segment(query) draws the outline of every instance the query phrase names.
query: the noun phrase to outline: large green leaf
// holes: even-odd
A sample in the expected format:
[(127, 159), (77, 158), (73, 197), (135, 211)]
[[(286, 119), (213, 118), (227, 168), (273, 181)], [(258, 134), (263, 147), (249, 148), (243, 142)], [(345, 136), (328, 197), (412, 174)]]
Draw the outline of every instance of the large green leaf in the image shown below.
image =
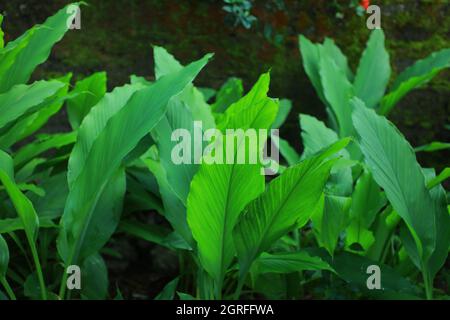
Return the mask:
[(49, 150), (54, 148), (58, 149), (65, 146), (75, 143), (77, 136), (77, 132), (73, 130), (73, 132), (42, 136), (36, 141), (28, 144), (22, 148), (15, 154), (14, 159), (14, 164), (16, 168), (20, 168), (28, 162), (32, 160), (37, 156)]
[(341, 70), (332, 58), (323, 54), (320, 58), (320, 78), (322, 83), (324, 95), (337, 121), (339, 129), (339, 137), (346, 137), (353, 134), (353, 127), (351, 119), (351, 115), (352, 109), (350, 104), (350, 100), (354, 95), (353, 87), (347, 78), (343, 70)]
[(144, 160), (144, 162), (148, 168), (153, 174), (157, 180), (164, 208), (164, 215), (174, 229), (188, 244), (192, 246), (194, 245), (191, 231), (187, 223), (187, 218), (186, 207), (174, 190), (172, 186), (168, 181), (167, 173), (160, 161), (150, 158)]
[[(203, 95), (193, 84), (189, 84), (178, 97), (174, 99), (178, 99), (187, 105), (192, 113), (194, 121), (202, 121), (204, 128), (214, 128), (214, 119), (210, 107), (206, 102)], [(182, 66), (175, 58), (162, 47), (154, 46), (155, 74), (157, 80), (164, 75), (180, 71)]]
[(41, 104), (48, 98), (52, 96), (60, 89), (64, 86), (64, 83), (57, 81), (37, 81), (30, 85), (17, 85), (13, 87), (8, 91), (0, 95), (0, 111), (2, 115), (0, 119), (0, 129), (1, 129), (13, 122), (23, 115), (36, 109)]
[(70, 186), (74, 182), (82, 170), (87, 159), (90, 151), (94, 143), (98, 137), (104, 130), (109, 120), (121, 110), (125, 107), (131, 96), (137, 91), (145, 87), (139, 84), (134, 85), (126, 85), (122, 87), (115, 88), (111, 93), (107, 93), (91, 110), (91, 111), (86, 117), (78, 130), (77, 139), (69, 159), (68, 172), (68, 180)]
[[(361, 256), (352, 254), (347, 252), (344, 252), (335, 256), (331, 265), (336, 270), (337, 274), (349, 284), (358, 286), (365, 293), (376, 298), (389, 298), (389, 294), (398, 294), (393, 298), (408, 299), (417, 299), (417, 290), (413, 284), (406, 279), (400, 276), (395, 270), (388, 266), (380, 264), (379, 262), (373, 261)], [(381, 290), (369, 290), (367, 287), (367, 281), (370, 274), (367, 273), (367, 268), (372, 265), (380, 266), (381, 280)]]
[(81, 292), (81, 296), (83, 299), (94, 300), (106, 300), (108, 293), (108, 288), (109, 284), (108, 279), (108, 270), (104, 261), (100, 254), (93, 254), (85, 259), (82, 268), (82, 276), (81, 281), (82, 285)]
[(237, 78), (230, 78), (224, 83), (218, 92), (216, 96), (216, 100), (211, 107), (212, 111), (220, 113), (225, 111), (230, 105), (238, 101), (242, 97), (243, 93), (243, 87), (242, 80)]
[(350, 246), (355, 243), (360, 244), (365, 251), (370, 247), (374, 240), (373, 234), (369, 229), (375, 219), (378, 212), (385, 204), (385, 198), (382, 194), (380, 189), (372, 177), (369, 171), (364, 170), (363, 172), (356, 182), (355, 189), (352, 195), (352, 203), (350, 213), (351, 223), (346, 232), (346, 245)]
[(85, 116), (89, 113), (90, 109), (99, 102), (106, 92), (107, 77), (105, 72), (98, 72), (77, 82), (72, 92), (81, 93), (74, 98), (67, 100), (67, 110), (70, 123), (73, 129), (77, 129), (80, 125)]
[[(325, 148), (338, 141), (338, 136), (334, 131), (326, 127), (324, 123), (313, 117), (305, 114), (300, 114), (301, 137), (304, 147), (304, 151), (302, 155), (302, 159), (307, 158), (315, 154), (324, 148)], [(346, 167), (342, 168), (338, 168), (333, 170), (327, 187), (328, 191), (335, 195), (348, 195), (351, 191), (353, 183), (351, 168)], [(349, 153), (345, 150), (341, 150), (338, 155), (342, 156), (345, 159), (349, 159)]]
[(333, 40), (329, 38), (325, 38), (323, 45), (322, 53), (324, 53), (333, 58), (337, 66), (346, 74), (348, 81), (352, 82), (354, 77), (354, 76), (348, 64), (347, 58), (342, 52), (339, 47), (335, 44)]
[(303, 63), (303, 67), (308, 77), (313, 85), (315, 89), (317, 94), (324, 104), (327, 104), (324, 94), (321, 80), (320, 69), (321, 51), (320, 46), (312, 43), (312, 42), (302, 35), (300, 35), (299, 38), (300, 52), (302, 57)]
[(375, 108), (380, 102), (384, 95), (390, 77), (391, 71), (388, 52), (385, 48), (385, 38), (384, 33), (380, 28), (372, 31), (365, 50), (362, 55), (357, 71), (354, 83), (355, 95), (365, 102), (366, 106), (370, 108)]
[(450, 49), (444, 49), (440, 51), (434, 52), (425, 59), (419, 60), (402, 72), (396, 79), (390, 92), (383, 98), (380, 111), (383, 114), (388, 114), (391, 110), (407, 93), (416, 88), (421, 86), (429, 81), (437, 74), (444, 69), (450, 67)]
[[(34, 27), (29, 30), (23, 35), (17, 39), (8, 43), (4, 49), (0, 53), (0, 92), (4, 92), (8, 90), (13, 86), (17, 84), (23, 84), (27, 82), (35, 68), (47, 59), (54, 44), (61, 40), (68, 29), (68, 25), (67, 21), (70, 17), (66, 6), (60, 10), (54, 15), (48, 18), (43, 25)], [(5, 55), (14, 55), (14, 58), (8, 63), (4, 63)]]
[(352, 101), (355, 108), (353, 116), (354, 124), (360, 138), (360, 146), (368, 166), (375, 180), (384, 190), (387, 197), (395, 210), (406, 223), (415, 241), (422, 262), (427, 261), (435, 248), (437, 235), (436, 226), (436, 209), (429, 192), (426, 187), (425, 180), (422, 170), (417, 162), (413, 149), (405, 139), (388, 120), (365, 107), (362, 101), (356, 99)]
[(8, 246), (6, 242), (2, 236), (0, 234), (0, 278), (2, 278), (6, 277), (6, 273), (8, 268), (9, 260), (9, 251)]
[(258, 274), (269, 273), (288, 273), (297, 272), (305, 270), (327, 270), (331, 271), (333, 270), (328, 263), (317, 256), (312, 256), (306, 251), (300, 251), (296, 252), (276, 253), (274, 254), (264, 253), (257, 259), (252, 267)]
[(279, 102), (279, 110), (277, 114), (277, 116), (272, 126), (272, 128), (279, 128), (283, 125), (287, 118), (292, 108), (292, 103), (290, 100), (286, 99), (281, 99)]
[(27, 237), (30, 242), (34, 243), (36, 239), (39, 226), (39, 219), (31, 202), (19, 189), (14, 180), (13, 165), (13, 161), (8, 154), (0, 150), (0, 180), (4, 186), (12, 202), (23, 225)]
[(304, 114), (300, 114), (299, 117), (300, 126), (302, 131), (301, 132), (302, 141), (304, 146), (304, 150), (302, 156), (303, 159), (307, 158), (312, 156), (322, 149), (338, 141), (338, 137), (336, 133), (332, 130), (326, 127), (326, 125), (321, 121), (312, 116)]
[(17, 142), (29, 136), (41, 128), (48, 120), (52, 116), (58, 112), (62, 106), (66, 98), (70, 80), (72, 74), (69, 74), (54, 80), (56, 80), (65, 85), (57, 90), (53, 96), (47, 98), (44, 103), (40, 104), (34, 112), (25, 115), (17, 120), (4, 134), (0, 134), (0, 146), (4, 148), (8, 148)]
[(240, 265), (241, 281), (255, 259), (263, 252), (269, 249), (274, 242), (295, 227), (302, 227), (309, 219), (318, 203), (333, 163), (333, 161), (324, 162), (325, 159), (342, 149), (348, 144), (349, 139), (343, 139), (319, 154), (285, 170), (282, 175), (271, 181), (264, 193), (246, 207), (233, 232)]
[[(192, 182), (187, 204), (187, 219), (194, 238), (197, 242), (201, 262), (203, 266), (216, 282), (218, 291), (220, 291), (224, 275), (235, 253), (232, 236), (232, 230), (240, 213), (247, 203), (255, 198), (264, 188), (264, 177), (261, 173), (261, 167), (259, 163), (254, 164), (246, 163), (242, 164), (236, 163), (237, 154), (248, 151), (248, 144), (244, 141), (239, 141), (233, 150), (225, 150), (225, 156), (228, 160), (231, 152), (233, 162), (220, 164), (216, 163), (210, 164), (204, 162), (195, 176)], [(224, 123), (221, 129), (269, 129), (275, 119), (278, 109), (277, 103), (267, 97), (270, 78), (269, 74), (263, 74), (248, 94), (226, 110)], [(227, 134), (226, 139), (231, 139)]]
[(349, 221), (349, 211), (351, 203), (351, 198), (327, 195), (324, 198), (323, 210), (318, 210), (312, 215), (311, 219), (313, 223), (313, 228), (319, 243), (319, 245), (325, 248), (332, 257), (333, 255), (340, 235), (348, 225)]
[[(79, 156), (72, 159), (73, 172), (69, 176), (69, 193), (64, 212), (60, 224), (60, 233), (58, 239), (58, 251), (67, 266), (77, 262), (97, 251), (102, 247), (114, 230), (114, 226), (118, 221), (118, 217), (114, 212), (110, 212), (115, 223), (104, 224), (108, 216), (108, 211), (114, 204), (105, 204), (100, 200), (109, 200), (104, 194), (114, 193), (116, 200), (123, 190), (125, 180), (121, 163), (126, 156), (137, 146), (139, 142), (157, 123), (164, 115), (168, 101), (174, 96), (182, 91), (195, 77), (208, 61), (210, 54), (202, 59), (189, 65), (178, 72), (162, 77), (153, 84), (136, 92), (130, 97), (125, 106), (112, 115), (109, 120), (100, 131), (96, 131), (97, 137), (93, 142), (89, 143), (84, 142), (83, 150)], [(101, 211), (95, 208), (100, 204), (104, 204), (104, 220), (99, 219), (94, 213)], [(119, 215), (121, 210), (117, 207), (119, 200), (114, 207)], [(74, 148), (73, 153), (78, 151)], [(88, 135), (86, 141), (90, 140)], [(86, 123), (86, 118), (82, 125)]]
[[(167, 179), (172, 188), (185, 206), (189, 190), (191, 181), (198, 169), (203, 147), (202, 141), (191, 141), (190, 139), (196, 136), (193, 117), (191, 112), (186, 105), (179, 100), (174, 99), (169, 102), (166, 114), (152, 131), (152, 135), (158, 146), (158, 153), (160, 161), (164, 168), (167, 175)], [(183, 163), (175, 163), (173, 155), (178, 145), (182, 145), (182, 152)], [(173, 133), (183, 131), (181, 136), (175, 140)], [(200, 140), (204, 131), (198, 128)], [(178, 152), (176, 156), (181, 156)]]

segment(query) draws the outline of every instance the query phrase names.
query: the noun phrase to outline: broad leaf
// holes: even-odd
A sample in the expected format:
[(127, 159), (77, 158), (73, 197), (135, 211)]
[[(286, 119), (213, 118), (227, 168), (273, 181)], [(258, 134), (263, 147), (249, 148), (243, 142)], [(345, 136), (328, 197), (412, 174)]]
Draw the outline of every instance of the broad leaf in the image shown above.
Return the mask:
[(332, 58), (327, 56), (321, 56), (320, 61), (320, 78), (322, 83), (324, 95), (332, 112), (336, 119), (339, 129), (339, 137), (345, 137), (353, 135), (353, 127), (351, 119), (352, 107), (351, 109), (350, 100), (354, 95), (353, 87), (346, 77), (344, 71), (340, 69)]
[[(203, 266), (216, 282), (217, 288), (220, 291), (224, 275), (235, 253), (232, 234), (233, 228), (242, 209), (264, 189), (264, 177), (261, 173), (261, 167), (259, 163), (252, 164), (247, 162), (243, 164), (236, 163), (238, 154), (250, 154), (249, 143), (242, 140), (235, 145), (233, 138), (226, 134), (226, 140), (233, 140), (234, 150), (225, 149), (224, 158), (234, 160), (230, 163), (225, 162), (210, 164), (204, 162), (195, 176), (192, 182), (187, 204), (187, 219), (194, 238), (197, 242), (201, 262)], [(269, 129), (275, 119), (279, 106), (271, 99), (267, 97), (270, 79), (269, 74), (263, 74), (248, 94), (226, 110), (224, 121), (221, 125), (221, 130), (232, 129)], [(262, 141), (256, 141), (259, 145)]]
[[(67, 21), (70, 17), (66, 6), (60, 10), (54, 15), (48, 18), (43, 25), (34, 27), (29, 30), (23, 35), (17, 39), (8, 43), (4, 49), (0, 53), (0, 92), (4, 92), (8, 90), (13, 86), (17, 84), (23, 84), (28, 81), (34, 69), (40, 64), (46, 61), (54, 44), (61, 40), (68, 29)], [(4, 63), (5, 55), (14, 56), (12, 60), (8, 63)]]
[(349, 221), (349, 211), (351, 203), (351, 198), (326, 195), (324, 198), (323, 210), (317, 210), (311, 218), (313, 224), (313, 228), (320, 246), (325, 248), (332, 257), (333, 255), (340, 235), (348, 225)]
[(51, 97), (60, 89), (64, 86), (64, 83), (57, 81), (37, 81), (30, 85), (17, 85), (13, 87), (8, 91), (0, 95), (0, 111), (2, 115), (0, 119), (0, 129), (4, 128), (20, 117), (27, 113), (37, 109), (39, 105), (43, 103), (47, 98)]
[(260, 257), (257, 259), (252, 267), (258, 274), (270, 273), (288, 273), (297, 272), (305, 270), (326, 270), (333, 271), (329, 264), (317, 256), (311, 256), (307, 251), (301, 251), (297, 252), (291, 252), (270, 254), (268, 253), (262, 253)]
[[(207, 62), (210, 56), (206, 56), (202, 59), (189, 65), (178, 72), (163, 77), (152, 85), (134, 93), (123, 108), (119, 109), (99, 131), (94, 131), (98, 136), (92, 143), (84, 142), (80, 156), (73, 158), (71, 163), (73, 172), (69, 175), (69, 193), (64, 212), (60, 223), (61, 229), (58, 239), (58, 251), (67, 266), (77, 262), (99, 250), (109, 238), (118, 222), (118, 216), (121, 212), (119, 195), (123, 196), (125, 179), (123, 171), (120, 167), (123, 160), (138, 144), (141, 139), (154, 127), (164, 114), (168, 101), (175, 95), (181, 92), (195, 77)], [(103, 205), (103, 221), (94, 213), (102, 211), (95, 209), (99, 205)], [(114, 199), (118, 201), (110, 204), (104, 202), (108, 199)], [(112, 218), (111, 222), (105, 225), (105, 221)], [(86, 142), (91, 139), (87, 135)], [(107, 213), (114, 207), (113, 212)], [(75, 147), (73, 153), (78, 152)], [(113, 194), (106, 196), (109, 192)]]
[(365, 50), (362, 55), (355, 78), (354, 85), (355, 95), (365, 102), (366, 106), (370, 108), (375, 108), (380, 102), (384, 95), (390, 77), (391, 71), (389, 59), (389, 55), (385, 48), (385, 38), (384, 33), (381, 29), (377, 29), (372, 31)]
[(213, 112), (219, 113), (223, 112), (232, 104), (238, 101), (243, 95), (243, 87), (242, 80), (237, 78), (230, 78), (224, 83), (218, 92), (216, 96), (216, 100), (211, 107)]
[(302, 227), (309, 219), (318, 203), (333, 163), (333, 161), (324, 162), (324, 160), (346, 146), (350, 140), (345, 139), (338, 142), (320, 154), (285, 170), (283, 174), (271, 181), (264, 193), (246, 207), (233, 232), (235, 245), (237, 250), (240, 266), (241, 278), (245, 276), (254, 260), (263, 252), (269, 249), (274, 242), (295, 227)]
[(429, 192), (426, 187), (425, 180), (422, 170), (417, 162), (413, 149), (405, 139), (389, 121), (383, 117), (376, 114), (373, 110), (367, 109), (359, 98), (353, 101), (355, 109), (353, 116), (354, 124), (360, 138), (360, 145), (367, 164), (375, 180), (385, 191), (387, 197), (395, 210), (406, 223), (415, 241), (420, 257), (423, 262), (427, 261), (435, 248), (436, 240), (436, 209)]
[(383, 114), (388, 114), (397, 103), (409, 92), (414, 89), (423, 85), (429, 81), (442, 70), (450, 66), (450, 49), (442, 49), (444, 50), (434, 52), (425, 59), (419, 60), (402, 72), (395, 81), (389, 94), (383, 98), (380, 113)]
[(67, 110), (70, 123), (73, 129), (77, 129), (80, 125), (85, 116), (89, 113), (90, 109), (99, 102), (106, 92), (106, 86), (107, 78), (105, 72), (97, 72), (88, 77), (76, 82), (75, 86), (72, 92), (79, 93), (76, 97), (68, 100), (67, 103)]

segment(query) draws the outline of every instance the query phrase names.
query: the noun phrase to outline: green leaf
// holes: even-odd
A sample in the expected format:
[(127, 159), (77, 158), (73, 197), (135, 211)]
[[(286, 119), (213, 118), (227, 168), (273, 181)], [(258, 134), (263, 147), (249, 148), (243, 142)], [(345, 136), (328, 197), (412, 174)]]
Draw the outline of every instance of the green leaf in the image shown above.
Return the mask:
[(360, 139), (360, 146), (368, 166), (375, 180), (384, 190), (387, 197), (395, 210), (406, 223), (415, 241), (420, 257), (423, 262), (427, 261), (434, 249), (436, 240), (435, 209), (432, 199), (425, 185), (425, 180), (422, 170), (417, 162), (413, 149), (405, 139), (389, 121), (383, 117), (378, 115), (372, 110), (365, 108), (363, 102), (355, 98), (352, 102), (355, 108), (353, 116), (354, 123)]
[(4, 278), (6, 277), (6, 273), (8, 269), (9, 259), (9, 251), (8, 246), (6, 242), (2, 236), (0, 234), (0, 278)]
[(327, 56), (320, 56), (320, 78), (322, 83), (324, 95), (337, 121), (339, 129), (339, 137), (345, 137), (353, 135), (353, 127), (351, 119), (351, 115), (352, 109), (350, 104), (350, 100), (354, 95), (353, 87), (346, 77), (345, 73), (340, 69), (332, 58)]
[(335, 44), (333, 40), (329, 38), (325, 38), (322, 51), (323, 52), (328, 55), (328, 56), (333, 58), (337, 66), (345, 73), (348, 80), (348, 81), (352, 82), (354, 77), (353, 73), (348, 65), (347, 57), (343, 54), (339, 47)]
[(0, 49), (4, 47), (4, 33), (1, 27), (3, 20), (4, 16), (0, 14)]
[(169, 183), (167, 178), (167, 174), (161, 163), (153, 159), (145, 159), (144, 162), (148, 168), (154, 175), (158, 183), (160, 190), (160, 192), (164, 207), (164, 215), (176, 231), (182, 236), (185, 241), (191, 245), (194, 245), (191, 231), (187, 223), (187, 217), (186, 208)]
[(300, 114), (299, 118), (301, 130), (301, 134), (302, 140), (304, 146), (304, 150), (302, 156), (303, 160), (304, 159), (312, 156), (322, 149), (338, 141), (338, 137), (336, 133), (331, 129), (327, 128), (325, 124), (314, 117), (304, 114)]
[[(188, 140), (196, 135), (193, 116), (191, 112), (185, 104), (178, 100), (174, 99), (169, 102), (166, 115), (161, 120), (152, 131), (152, 136), (157, 143), (160, 161), (163, 166), (167, 176), (167, 180), (173, 190), (185, 206), (189, 191), (191, 180), (199, 168), (198, 164), (202, 153), (203, 142)], [(183, 163), (175, 163), (172, 153), (177, 149), (180, 144), (182, 148)], [(176, 140), (173, 139), (175, 130), (179, 132), (183, 129), (183, 135)], [(203, 135), (202, 129), (197, 129), (201, 135)]]
[(384, 33), (380, 28), (372, 31), (365, 50), (362, 55), (357, 71), (354, 84), (355, 95), (365, 102), (366, 106), (370, 108), (375, 108), (380, 102), (384, 95), (390, 77), (391, 71), (389, 59), (389, 55), (385, 48), (385, 38)]
[(317, 94), (323, 103), (327, 104), (324, 94), (324, 91), (322, 85), (320, 71), (320, 61), (321, 59), (320, 50), (321, 52), (320, 45), (316, 45), (302, 35), (300, 35), (299, 38), (300, 52), (302, 57), (304, 69), (307, 75), (314, 87)]
[(79, 93), (76, 97), (68, 100), (67, 103), (67, 110), (70, 123), (73, 129), (77, 129), (80, 125), (84, 118), (89, 112), (91, 108), (99, 102), (106, 92), (107, 77), (105, 72), (97, 72), (88, 77), (76, 82), (75, 86), (71, 93)]
[(108, 121), (127, 105), (127, 103), (132, 95), (139, 90), (144, 88), (144, 86), (139, 84), (134, 85), (126, 85), (122, 87), (115, 88), (111, 93), (107, 93), (96, 106), (94, 106), (86, 117), (78, 130), (77, 139), (69, 159), (69, 164), (68, 177), (69, 185), (72, 185), (82, 170), (91, 150), (93, 145), (96, 140), (105, 129)]
[(0, 135), (0, 145), (4, 148), (8, 148), (17, 142), (29, 136), (41, 128), (45, 124), (47, 123), (48, 119), (59, 111), (62, 106), (67, 95), (70, 79), (72, 75), (70, 73), (65, 76), (55, 80), (65, 84), (53, 96), (46, 99), (45, 103), (41, 104), (35, 112), (20, 118), (6, 133)]
[(13, 170), (13, 162), (8, 154), (0, 150), (0, 180), (4, 186), (11, 200), (24, 227), (25, 232), (29, 242), (35, 243), (39, 226), (39, 219), (30, 200), (22, 193), (14, 181)]
[[(300, 125), (302, 130), (301, 134), (304, 147), (304, 151), (302, 155), (302, 159), (307, 158), (314, 155), (322, 149), (325, 148), (338, 141), (338, 136), (334, 131), (326, 127), (324, 123), (311, 116), (303, 114), (300, 114)], [(353, 183), (351, 168), (347, 167), (342, 168), (337, 168), (333, 169), (330, 180), (327, 185), (327, 190), (334, 195), (348, 195), (351, 191)], [(343, 157), (345, 159), (349, 159), (351, 155), (345, 150), (341, 150), (338, 155)]]
[(17, 152), (14, 157), (14, 164), (16, 168), (20, 168), (27, 163), (32, 160), (39, 155), (49, 150), (54, 148), (58, 149), (65, 146), (75, 143), (77, 136), (77, 131), (72, 132), (52, 135), (47, 135), (41, 138), (34, 142), (30, 143), (26, 145)]
[(130, 220), (126, 220), (121, 222), (119, 226), (119, 230), (124, 232), (135, 237), (137, 237), (146, 241), (158, 244), (162, 246), (166, 246), (166, 237), (170, 234), (170, 230), (164, 227), (156, 225), (149, 224), (145, 224), (135, 221)]
[(272, 126), (272, 128), (279, 128), (283, 125), (287, 118), (292, 108), (292, 103), (290, 100), (286, 99), (281, 99), (279, 102), (279, 110), (277, 114), (277, 116)]
[[(8, 90), (13, 86), (17, 84), (23, 84), (28, 81), (34, 69), (40, 64), (46, 61), (54, 44), (61, 40), (68, 29), (67, 21), (70, 15), (67, 11), (67, 6), (60, 10), (54, 15), (48, 18), (43, 25), (34, 27), (29, 30), (23, 35), (17, 39), (8, 43), (0, 54), (0, 92), (4, 92)], [(5, 52), (9, 52), (9, 54), (14, 56), (13, 60), (8, 63), (4, 63), (5, 56)]]
[(380, 111), (381, 114), (388, 114), (392, 109), (406, 94), (414, 89), (423, 85), (429, 81), (442, 70), (450, 66), (450, 49), (447, 48), (433, 53), (426, 58), (421, 60), (419, 60), (402, 72), (395, 81), (389, 94), (384, 97), (382, 101), (382, 105)]
[[(216, 289), (220, 292), (224, 275), (235, 253), (233, 242), (232, 230), (242, 209), (264, 189), (264, 177), (261, 173), (261, 167), (259, 163), (253, 164), (249, 163), (241, 164), (237, 163), (237, 154), (249, 152), (249, 144), (240, 140), (233, 150), (225, 150), (225, 155), (227, 159), (231, 156), (233, 161), (229, 164), (224, 162), (211, 164), (206, 163), (204, 158), (199, 170), (192, 181), (187, 203), (187, 219), (194, 238), (197, 242), (201, 264), (216, 282)], [(279, 106), (271, 99), (267, 97), (270, 78), (269, 74), (263, 74), (248, 94), (226, 110), (224, 120), (220, 127), (222, 130), (229, 129), (269, 129), (275, 119)], [(228, 134), (225, 139), (233, 139)]]
[(37, 109), (45, 100), (52, 96), (60, 89), (64, 86), (64, 83), (57, 81), (37, 81), (30, 85), (17, 85), (13, 87), (8, 91), (0, 95), (0, 108), (2, 115), (0, 119), (0, 130), (27, 113)]
[(313, 228), (319, 243), (319, 245), (325, 248), (331, 256), (333, 256), (340, 234), (347, 226), (349, 222), (349, 212), (352, 198), (334, 196), (330, 195), (325, 195), (324, 199), (323, 210), (318, 210), (312, 215), (311, 219), (313, 224)]
[[(335, 256), (331, 265), (336, 270), (337, 274), (349, 284), (357, 285), (362, 291), (371, 296), (383, 298), (383, 296), (392, 293), (402, 294), (405, 299), (417, 299), (415, 286), (406, 279), (400, 276), (395, 270), (390, 267), (368, 259), (364, 257), (346, 252), (343, 252)], [(367, 281), (370, 274), (367, 273), (367, 268), (372, 265), (380, 266), (381, 276), (381, 284), (382, 290), (369, 290), (367, 287)]]
[(279, 146), (277, 146), (279, 149), (281, 154), (285, 159), (290, 166), (295, 164), (299, 162), (300, 161), (300, 157), (296, 151), (289, 143), (286, 139), (279, 138)]
[(243, 88), (242, 80), (238, 78), (229, 78), (222, 86), (216, 95), (216, 99), (214, 103), (211, 107), (213, 112), (221, 113), (225, 111), (230, 105), (236, 102), (241, 98), (242, 98), (244, 89)]
[[(203, 95), (193, 84), (189, 84), (177, 98), (188, 106), (193, 115), (193, 119), (197, 121), (202, 121), (203, 125), (205, 129), (214, 127), (214, 118), (212, 114), (210, 106), (207, 104)], [(156, 79), (158, 79), (164, 75), (170, 74), (181, 70), (182, 66), (175, 58), (162, 47), (154, 46), (155, 71)]]
[(438, 271), (443, 267), (447, 259), (450, 245), (450, 216), (447, 210), (447, 201), (446, 190), (439, 184), (434, 184), (436, 183), (434, 170), (432, 170), (432, 174), (427, 177), (427, 184), (430, 189), (430, 194), (435, 206), (436, 243), (435, 248), (428, 262), (427, 269), (431, 284)]
[(324, 270), (333, 271), (330, 265), (319, 257), (317, 256), (311, 256), (307, 251), (301, 251), (297, 252), (291, 252), (270, 254), (268, 253), (262, 253), (260, 257), (256, 259), (252, 268), (259, 274), (270, 273), (288, 273), (297, 272), (305, 270)]
[(282, 175), (271, 181), (264, 193), (246, 207), (233, 232), (235, 245), (237, 250), (240, 266), (241, 278), (245, 276), (254, 260), (263, 252), (269, 249), (274, 242), (295, 227), (302, 227), (309, 219), (320, 198), (334, 161), (323, 162), (326, 158), (348, 145), (349, 139), (343, 139), (327, 149), (322, 153), (285, 170)]
[(349, 247), (353, 244), (356, 243), (360, 244), (364, 250), (368, 250), (375, 239), (374, 238), (372, 233), (369, 229), (374, 221), (377, 214), (386, 203), (385, 197), (382, 196), (381, 191), (369, 171), (364, 170), (360, 177), (357, 180), (354, 191), (352, 195), (352, 203), (350, 213), (351, 219), (352, 221), (346, 232), (346, 246)]
[(106, 300), (108, 293), (108, 288), (109, 284), (108, 279), (108, 270), (104, 261), (100, 254), (93, 254), (85, 259), (81, 269), (82, 273), (81, 272), (82, 277), (81, 282), (82, 284), (80, 293), (83, 299), (94, 300)]
[[(165, 113), (168, 101), (183, 90), (195, 77), (208, 61), (210, 54), (177, 72), (163, 77), (150, 86), (144, 88), (134, 93), (126, 103), (124, 107), (117, 111), (99, 131), (92, 130), (98, 135), (95, 140), (90, 142), (91, 136), (87, 134), (85, 142), (80, 143), (80, 152), (75, 146), (72, 153), (81, 152), (77, 157), (73, 157), (69, 163), (69, 193), (63, 215), (60, 222), (61, 230), (58, 239), (58, 251), (66, 265), (78, 262), (89, 255), (98, 251), (106, 242), (114, 231), (119, 219), (121, 210), (121, 198), (125, 190), (125, 176), (121, 164), (123, 160), (138, 144), (141, 139), (155, 126)], [(96, 206), (100, 206), (104, 212), (99, 217), (96, 213), (101, 212)], [(80, 126), (79, 140), (83, 139)], [(91, 120), (96, 125), (96, 117)], [(88, 123), (86, 118), (82, 125)], [(90, 112), (95, 112), (95, 106)], [(111, 203), (111, 199), (116, 200)]]
[(450, 168), (448, 167), (447, 167), (436, 177), (435, 177), (431, 180), (427, 182), (427, 187), (430, 189), (441, 183), (450, 177)]
[(173, 300), (174, 298), (177, 286), (178, 286), (179, 279), (178, 277), (168, 283), (163, 289), (155, 298), (155, 300)]
[(418, 147), (417, 147), (413, 150), (416, 152), (431, 152), (443, 150), (450, 149), (450, 143), (441, 142), (437, 141), (435, 141), (428, 144)]

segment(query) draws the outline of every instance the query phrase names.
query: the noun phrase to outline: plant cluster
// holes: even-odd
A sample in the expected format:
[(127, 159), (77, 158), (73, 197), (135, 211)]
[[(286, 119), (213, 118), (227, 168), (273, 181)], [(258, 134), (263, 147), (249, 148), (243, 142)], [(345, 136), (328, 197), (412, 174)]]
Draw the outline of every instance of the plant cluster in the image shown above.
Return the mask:
[[(201, 121), (204, 129), (215, 128), (226, 134), (227, 129), (270, 129), (282, 126), (291, 109), (291, 101), (269, 98), (270, 73), (263, 74), (246, 95), (240, 79), (231, 78), (218, 90), (197, 87), (192, 83), (211, 58), (209, 54), (185, 67), (162, 47), (154, 46), (155, 81), (132, 75), (128, 84), (106, 91), (107, 73), (98, 72), (71, 85), (71, 73), (56, 79), (28, 82), (34, 69), (48, 58), (52, 47), (68, 32), (67, 11), (63, 8), (43, 24), (32, 28), (0, 48), (0, 299), (106, 299), (121, 288), (110, 288), (105, 256), (112, 253), (107, 244), (119, 233), (149, 241), (176, 253), (179, 257), (179, 275), (165, 286), (156, 299), (323, 298), (448, 298), (448, 287), (434, 286), (436, 277), (445, 278), (445, 264), (450, 246), (450, 220), (447, 192), (441, 184), (450, 174), (448, 167), (439, 174), (430, 168), (420, 168), (414, 152), (434, 151), (449, 147), (447, 143), (435, 142), (414, 150), (386, 116), (409, 91), (424, 84), (450, 64), (450, 49), (445, 49), (417, 62), (400, 74), (385, 92), (390, 80), (389, 56), (384, 48), (384, 33), (380, 30), (373, 31), (355, 73), (349, 68), (346, 57), (330, 38), (317, 45), (300, 35), (300, 47), (304, 68), (329, 116), (327, 124), (309, 115), (300, 114), (300, 122), (304, 151), (300, 156), (283, 138), (277, 144), (284, 158), (281, 174), (270, 180), (261, 175), (262, 163), (223, 164), (193, 161), (188, 164), (174, 164), (172, 131), (181, 128), (194, 132), (193, 121)], [(39, 129), (64, 108), (67, 112), (71, 131), (44, 135)], [(382, 290), (370, 290), (367, 286), (368, 266), (380, 267)], [(79, 266), (82, 278), (80, 290), (67, 290), (71, 266)], [(165, 223), (150, 224), (137, 219), (139, 213), (160, 215)], [(246, 146), (244, 141), (236, 141), (235, 152)]]

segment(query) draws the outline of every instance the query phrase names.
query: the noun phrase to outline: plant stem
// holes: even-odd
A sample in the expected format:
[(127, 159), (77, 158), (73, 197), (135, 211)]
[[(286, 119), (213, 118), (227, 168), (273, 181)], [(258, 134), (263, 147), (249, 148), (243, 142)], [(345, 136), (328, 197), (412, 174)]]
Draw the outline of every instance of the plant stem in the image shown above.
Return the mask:
[(39, 285), (40, 283), (41, 296), (43, 300), (47, 300), (47, 293), (45, 283), (41, 266), (37, 252), (36, 246), (34, 242), (29, 238), (27, 237), (29, 242), (34, 262), (36, 267), (36, 272), (38, 277)]
[(238, 300), (240, 296), (245, 280), (250, 269), (249, 267), (243, 267), (241, 270), (239, 278), (237, 287), (233, 298), (234, 300)]
[(67, 272), (66, 271), (66, 267), (64, 266), (63, 274), (60, 286), (59, 295), (59, 297), (63, 300), (64, 300), (65, 292), (67, 284), (66, 284), (68, 276)]
[(11, 301), (12, 300), (16, 300), (16, 297), (13, 291), (5, 277), (0, 277), (0, 283), (2, 284), (6, 291)]
[(429, 276), (428, 272), (426, 268), (424, 268), (422, 273), (423, 277), (426, 295), (426, 299), (428, 300), (432, 300), (433, 298), (433, 285), (432, 280)]

